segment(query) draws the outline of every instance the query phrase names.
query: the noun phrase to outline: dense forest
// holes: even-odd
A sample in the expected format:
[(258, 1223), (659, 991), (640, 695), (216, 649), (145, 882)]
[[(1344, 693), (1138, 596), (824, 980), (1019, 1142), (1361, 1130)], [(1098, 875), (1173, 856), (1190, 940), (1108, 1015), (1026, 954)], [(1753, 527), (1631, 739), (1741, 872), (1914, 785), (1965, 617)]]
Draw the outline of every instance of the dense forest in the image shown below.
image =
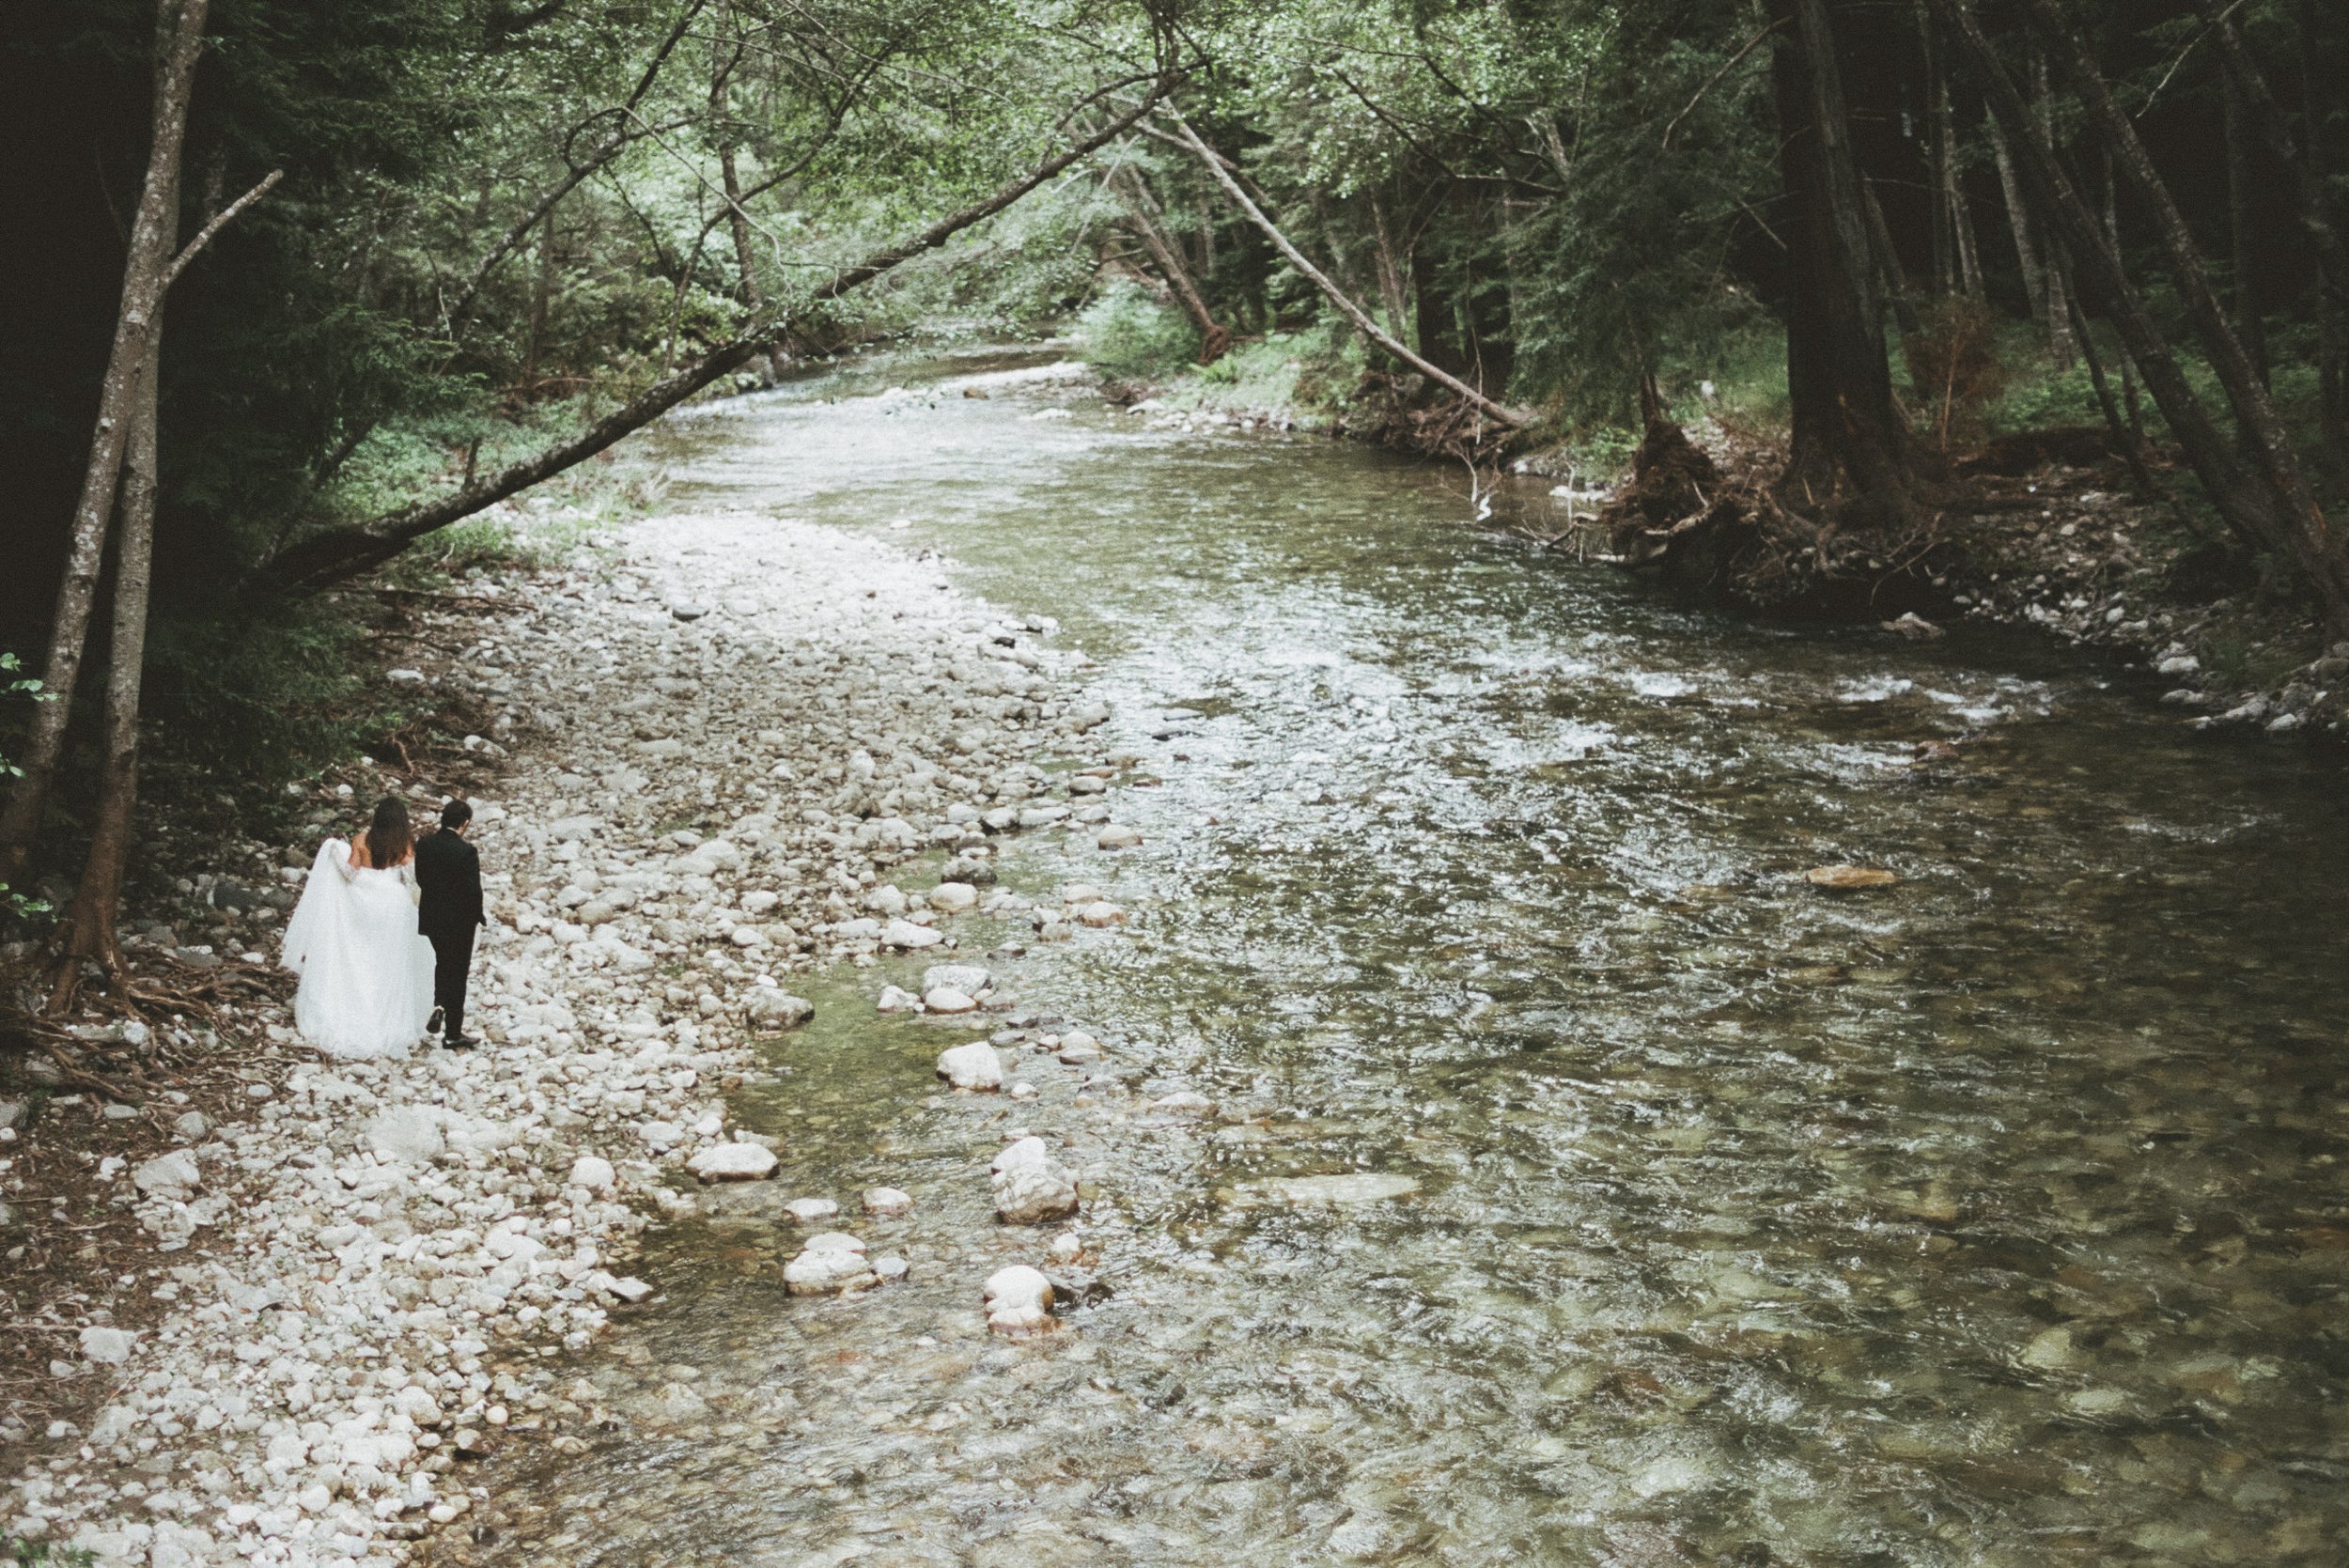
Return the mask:
[[(0, 24), (0, 101), (8, 118), (0, 423), (12, 524), (0, 629), (20, 678), (0, 751), (23, 769), (0, 825), (0, 879), (21, 887), (96, 837), (75, 946), (101, 956), (147, 732), (150, 767), (257, 778), (311, 764), (375, 722), (349, 683), (354, 631), (329, 591), (550, 480), (593, 499), (599, 453), (684, 399), (786, 374), (795, 362), (912, 330), (1038, 334), (1083, 318), (1103, 363), (1131, 375), (1244, 375), (1267, 351), (1370, 428), (1486, 463), (1543, 442), (1640, 462), (1621, 512), (1634, 522), (1698, 521), (1717, 554), (1798, 537), (1817, 577), (1974, 504), (1952, 454), (2008, 430), (2056, 427), (2119, 461), (2272, 599), (2349, 629), (2349, 556), (2332, 521), (2349, 488), (2349, 245), (2341, 227), (2349, 15), (2309, 0), (2123, 4), (2019, 0), (1190, 4), (1065, 0), (1004, 7), (936, 0), (392, 0), (361, 8), (273, 0), (24, 0)], [(1741, 467), (1691, 488), (1678, 422), (1713, 414), (1750, 442)]]

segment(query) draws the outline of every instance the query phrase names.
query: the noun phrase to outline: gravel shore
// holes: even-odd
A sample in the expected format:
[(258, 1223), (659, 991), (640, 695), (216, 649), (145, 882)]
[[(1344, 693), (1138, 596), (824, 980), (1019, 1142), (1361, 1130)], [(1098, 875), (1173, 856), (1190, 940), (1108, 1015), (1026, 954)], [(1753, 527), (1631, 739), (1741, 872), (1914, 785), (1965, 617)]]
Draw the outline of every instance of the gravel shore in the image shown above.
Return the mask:
[[(111, 1379), (114, 1391), (83, 1432), (52, 1430), (54, 1452), (0, 1492), (0, 1529), (126, 1563), (399, 1561), (412, 1542), (472, 1509), (459, 1459), (525, 1431), (557, 1445), (594, 1410), (534, 1363), (605, 1332), (612, 1315), (661, 1288), (628, 1272), (632, 1239), (697, 1176), (754, 1178), (773, 1163), (759, 1137), (733, 1127), (724, 1094), (758, 1065), (750, 1043), (805, 1020), (790, 975), (885, 948), (952, 950), (957, 914), (1015, 905), (988, 869), (996, 833), (1106, 817), (1100, 773), (1046, 772), (1108, 715), (1076, 696), (1045, 625), (1009, 621), (951, 589), (935, 563), (834, 532), (756, 514), (648, 519), (625, 530), (609, 558), (436, 611), (462, 656), (396, 678), (482, 693), (528, 712), (501, 799), (477, 803), (476, 829), (494, 925), (474, 963), (473, 1020), (484, 1048), (381, 1063), (303, 1062), (275, 1085), (256, 1082), (247, 1119), (182, 1118), (183, 1146), (102, 1175), (159, 1244), (161, 1265), (126, 1285), (166, 1304), (146, 1332), (91, 1323), (56, 1375)], [(954, 858), (939, 888), (893, 888), (891, 867), (939, 847)], [(269, 1036), (300, 1053), (281, 1014)]]

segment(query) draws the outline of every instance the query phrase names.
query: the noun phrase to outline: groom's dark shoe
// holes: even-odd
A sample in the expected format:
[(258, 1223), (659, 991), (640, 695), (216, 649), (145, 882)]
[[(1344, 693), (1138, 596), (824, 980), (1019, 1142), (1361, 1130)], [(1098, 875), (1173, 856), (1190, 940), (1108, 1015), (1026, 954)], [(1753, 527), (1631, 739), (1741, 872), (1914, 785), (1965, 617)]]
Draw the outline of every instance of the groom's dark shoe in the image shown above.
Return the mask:
[(437, 1003), (432, 1009), (426, 1024), (426, 1034), (438, 1035), (443, 1033), (446, 1009)]
[(445, 1038), (443, 1042), (444, 1048), (455, 1050), (466, 1050), (475, 1048), (480, 1043), (475, 1037), (460, 1034)]

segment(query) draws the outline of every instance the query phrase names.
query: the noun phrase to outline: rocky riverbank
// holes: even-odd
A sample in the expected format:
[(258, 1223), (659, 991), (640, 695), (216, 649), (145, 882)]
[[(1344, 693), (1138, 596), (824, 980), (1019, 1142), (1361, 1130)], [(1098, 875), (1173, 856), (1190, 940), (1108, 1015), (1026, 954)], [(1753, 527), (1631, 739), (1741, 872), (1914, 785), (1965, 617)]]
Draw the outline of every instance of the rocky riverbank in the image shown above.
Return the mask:
[[(1108, 715), (1080, 699), (1044, 623), (1012, 623), (956, 594), (933, 561), (764, 515), (648, 519), (627, 529), (605, 561), (440, 600), (424, 612), (444, 659), (386, 673), (503, 707), (505, 783), (475, 813), (495, 927), (475, 962), (474, 1014), (484, 1049), (365, 1064), (317, 1059), (291, 1035), (282, 997), (247, 994), (242, 1016), (272, 1042), (213, 1114), (181, 1114), (164, 1153), (93, 1164), (89, 1203), (134, 1219), (147, 1246), (116, 1285), (137, 1311), (52, 1305), (54, 1378), (103, 1385), (90, 1418), (51, 1423), (38, 1457), (0, 1498), (0, 1529), (117, 1563), (398, 1561), (410, 1542), (474, 1509), (463, 1461), (523, 1432), (558, 1446), (595, 1412), (592, 1390), (560, 1385), (540, 1359), (586, 1345), (661, 1284), (628, 1272), (632, 1238), (700, 1180), (754, 1179), (774, 1166), (769, 1139), (734, 1126), (725, 1094), (759, 1067), (752, 1044), (805, 1019), (793, 974), (885, 951), (951, 950), (959, 913), (1026, 908), (993, 886), (992, 847), (1019, 828), (1096, 820), (1104, 847), (1127, 842), (1101, 801), (1118, 764), (1084, 754), (1082, 737)], [(1014, 1149), (998, 1182), (1000, 1202), (1029, 1222), (1065, 1214), (1073, 1178), (1039, 1150)], [(850, 1236), (817, 1236), (791, 1278), (815, 1289), (879, 1285), (892, 1270)], [(1046, 1305), (1028, 1276), (1007, 1270), (984, 1283), (998, 1331), (1033, 1332)], [(978, 971), (942, 967), (920, 1005), (946, 1014), (1011, 1008)], [(185, 952), (237, 973), (236, 947), (276, 950), (258, 900), (225, 954)], [(891, 868), (933, 849), (952, 858), (927, 887), (895, 887)], [(1110, 924), (1119, 911), (1097, 896), (1039, 921)], [(1066, 1062), (1099, 1048), (1073, 1031), (1055, 1042)], [(5, 1157), (29, 1163), (44, 1127), (36, 1123)], [(353, 813), (384, 779), (353, 775)], [(307, 864), (310, 844), (288, 843), (283, 865)]]

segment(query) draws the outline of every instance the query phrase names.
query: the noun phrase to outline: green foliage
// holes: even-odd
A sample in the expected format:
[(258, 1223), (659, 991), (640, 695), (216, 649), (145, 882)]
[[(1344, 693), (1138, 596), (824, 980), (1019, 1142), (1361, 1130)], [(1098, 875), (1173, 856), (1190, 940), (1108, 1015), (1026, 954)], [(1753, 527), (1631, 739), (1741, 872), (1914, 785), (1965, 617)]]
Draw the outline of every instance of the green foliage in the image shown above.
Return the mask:
[(151, 631), (147, 690), (156, 732), (148, 750), (148, 771), (161, 790), (185, 790), (229, 779), (269, 789), (350, 754), (364, 737), (394, 722), (394, 704), (369, 682), (374, 671), (365, 632), (329, 600), (303, 605), (273, 615), (239, 618), (182, 616), (159, 621)]
[(84, 1548), (58, 1545), (46, 1540), (26, 1540), (12, 1535), (0, 1542), (0, 1564), (13, 1564), (23, 1568), (86, 1568), (99, 1561), (96, 1553)]
[(1108, 375), (1155, 380), (1176, 372), (1194, 358), (1200, 342), (1196, 332), (1181, 312), (1128, 279), (1115, 279), (1103, 288), (1077, 319), (1076, 334), (1086, 361)]

